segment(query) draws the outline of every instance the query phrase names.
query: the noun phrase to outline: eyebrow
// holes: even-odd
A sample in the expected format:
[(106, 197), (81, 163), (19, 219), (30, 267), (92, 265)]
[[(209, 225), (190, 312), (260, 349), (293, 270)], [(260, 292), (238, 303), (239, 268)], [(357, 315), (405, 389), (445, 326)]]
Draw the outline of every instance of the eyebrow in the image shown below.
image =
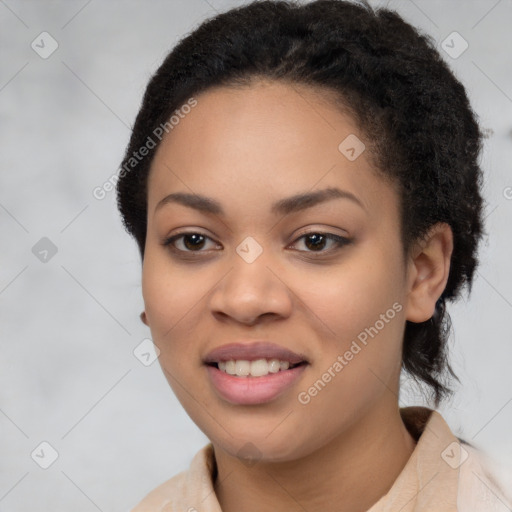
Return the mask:
[[(318, 204), (334, 199), (347, 199), (358, 205), (363, 209), (366, 210), (365, 206), (359, 198), (350, 192), (335, 187), (332, 187), (321, 190), (301, 193), (285, 198), (279, 200), (272, 205), (271, 212), (276, 215), (284, 215), (296, 212), (310, 208)], [(155, 208), (155, 212), (165, 205), (172, 203), (176, 203), (207, 213), (218, 215), (226, 215), (220, 203), (214, 199), (202, 195), (180, 192), (176, 192), (168, 195), (158, 202)]]

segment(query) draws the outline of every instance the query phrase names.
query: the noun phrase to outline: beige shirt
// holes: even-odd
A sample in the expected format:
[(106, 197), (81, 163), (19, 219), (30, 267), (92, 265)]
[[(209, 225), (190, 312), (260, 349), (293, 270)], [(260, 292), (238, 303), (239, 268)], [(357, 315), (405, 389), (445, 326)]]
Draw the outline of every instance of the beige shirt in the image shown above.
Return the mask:
[[(403, 421), (417, 442), (416, 446), (408, 461), (388, 492), (377, 501), (367, 512), (512, 512), (512, 500), (509, 494), (512, 490), (512, 481), (505, 486), (500, 487), (487, 464), (491, 461), (475, 448), (454, 436), (446, 422), (438, 412), (424, 407), (408, 407), (400, 409)], [(213, 446), (209, 443), (196, 453), (188, 469), (179, 473), (153, 490), (134, 508), (131, 512), (222, 512), (213, 487), (213, 477), (215, 469)]]

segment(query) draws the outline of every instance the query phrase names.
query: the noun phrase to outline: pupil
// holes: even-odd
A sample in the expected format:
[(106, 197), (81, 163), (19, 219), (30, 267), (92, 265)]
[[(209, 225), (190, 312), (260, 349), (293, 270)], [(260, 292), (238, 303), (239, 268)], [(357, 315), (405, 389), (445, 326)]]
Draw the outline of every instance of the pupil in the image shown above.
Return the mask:
[[(187, 248), (190, 249), (199, 248), (200, 244), (204, 243), (204, 239), (203, 235), (197, 234), (194, 234), (190, 235), (186, 235), (184, 238), (184, 243)], [(195, 240), (196, 243), (192, 242), (192, 244), (187, 243), (190, 240)], [(197, 243), (199, 240), (199, 244)]]
[[(312, 239), (317, 241), (313, 243), (313, 248), (322, 248), (325, 242), (325, 238), (324, 235), (316, 234), (310, 234), (306, 239), (306, 245), (309, 249), (308, 241)], [(320, 239), (320, 244), (319, 242)]]

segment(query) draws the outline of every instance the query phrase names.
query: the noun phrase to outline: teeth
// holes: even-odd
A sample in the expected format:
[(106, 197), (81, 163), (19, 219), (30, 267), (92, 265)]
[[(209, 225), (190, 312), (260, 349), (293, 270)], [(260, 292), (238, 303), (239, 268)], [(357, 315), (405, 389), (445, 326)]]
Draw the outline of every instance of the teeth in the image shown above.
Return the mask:
[(254, 361), (242, 360), (237, 360), (219, 361), (218, 366), (220, 370), (231, 375), (241, 377), (253, 376), (254, 377), (263, 376), (283, 370), (287, 370), (291, 364), (287, 361), (281, 361), (277, 359), (259, 359)]

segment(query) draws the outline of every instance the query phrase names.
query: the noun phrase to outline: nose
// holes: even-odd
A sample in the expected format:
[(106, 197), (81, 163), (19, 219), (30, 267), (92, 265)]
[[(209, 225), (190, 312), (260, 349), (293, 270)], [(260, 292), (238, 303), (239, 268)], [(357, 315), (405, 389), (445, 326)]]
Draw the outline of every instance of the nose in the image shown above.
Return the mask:
[(291, 314), (293, 302), (293, 294), (289, 287), (283, 272), (270, 257), (265, 256), (265, 250), (257, 259), (249, 263), (237, 254), (231, 259), (232, 267), (218, 283), (210, 297), (209, 307), (212, 314), (220, 320), (225, 320), (229, 318), (237, 322), (249, 325), (253, 325), (259, 322), (263, 316), (274, 319), (287, 317)]

